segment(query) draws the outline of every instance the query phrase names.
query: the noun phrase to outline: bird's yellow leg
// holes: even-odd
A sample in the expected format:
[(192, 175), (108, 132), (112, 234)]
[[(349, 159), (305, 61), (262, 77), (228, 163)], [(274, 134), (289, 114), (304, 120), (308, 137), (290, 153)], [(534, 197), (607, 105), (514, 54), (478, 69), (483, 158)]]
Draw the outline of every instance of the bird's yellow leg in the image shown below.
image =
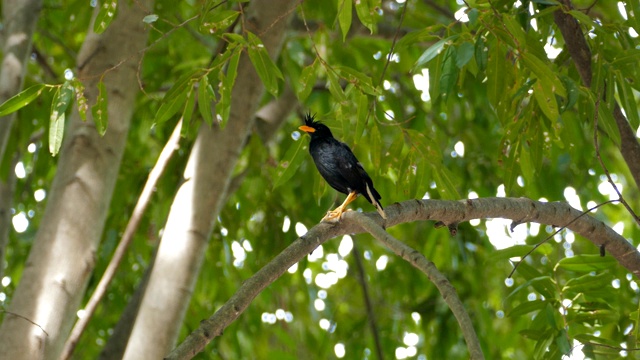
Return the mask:
[(333, 211), (328, 211), (321, 221), (326, 222), (338, 222), (347, 205), (356, 199), (357, 195), (358, 194), (354, 191), (350, 192), (347, 197), (343, 203)]

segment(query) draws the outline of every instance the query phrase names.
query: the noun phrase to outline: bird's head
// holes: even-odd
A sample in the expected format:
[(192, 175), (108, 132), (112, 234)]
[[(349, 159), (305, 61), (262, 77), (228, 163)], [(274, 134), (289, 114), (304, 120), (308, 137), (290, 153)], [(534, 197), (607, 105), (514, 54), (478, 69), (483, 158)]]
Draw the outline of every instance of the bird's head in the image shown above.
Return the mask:
[(305, 125), (299, 127), (299, 129), (310, 134), (312, 138), (323, 137), (333, 137), (332, 133), (328, 127), (319, 121), (315, 121), (315, 116), (308, 113), (304, 118)]

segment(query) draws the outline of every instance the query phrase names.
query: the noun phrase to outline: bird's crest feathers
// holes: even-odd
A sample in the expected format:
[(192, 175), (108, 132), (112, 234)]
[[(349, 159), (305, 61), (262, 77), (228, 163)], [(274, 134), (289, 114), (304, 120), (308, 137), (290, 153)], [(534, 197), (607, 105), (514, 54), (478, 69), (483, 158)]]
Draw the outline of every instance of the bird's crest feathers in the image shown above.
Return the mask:
[(321, 123), (319, 121), (315, 121), (315, 113), (313, 116), (311, 113), (307, 113), (304, 118), (305, 126), (316, 127), (314, 126)]

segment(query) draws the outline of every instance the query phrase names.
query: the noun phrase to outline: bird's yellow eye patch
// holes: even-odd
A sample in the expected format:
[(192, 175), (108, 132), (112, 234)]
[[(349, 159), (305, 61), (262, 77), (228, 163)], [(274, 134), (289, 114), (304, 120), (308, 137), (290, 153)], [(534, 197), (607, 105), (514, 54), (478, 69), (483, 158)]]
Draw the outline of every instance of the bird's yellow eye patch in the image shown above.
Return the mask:
[(312, 133), (316, 131), (317, 130), (309, 126), (303, 125), (304, 126), (300, 126), (299, 129), (308, 133)]

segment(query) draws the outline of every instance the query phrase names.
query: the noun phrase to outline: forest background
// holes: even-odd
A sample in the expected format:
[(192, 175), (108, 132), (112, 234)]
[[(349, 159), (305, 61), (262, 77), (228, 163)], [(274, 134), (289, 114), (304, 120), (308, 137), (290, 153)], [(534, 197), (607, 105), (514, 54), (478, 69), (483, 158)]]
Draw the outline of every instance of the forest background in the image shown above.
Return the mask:
[[(0, 350), (0, 359), (173, 358), (231, 359), (363, 358), (367, 359), (638, 358), (640, 236), (638, 215), (640, 168), (638, 95), (640, 90), (640, 1), (501, 0), (169, 1), (164, 0), (96, 1), (4, 0), (2, 6), (0, 89)], [(358, 199), (338, 224), (318, 223), (326, 211), (345, 198), (326, 185), (308, 156), (308, 139), (297, 128), (308, 111), (327, 124), (338, 138), (350, 145), (373, 179), (389, 218), (383, 221), (364, 199)]]

